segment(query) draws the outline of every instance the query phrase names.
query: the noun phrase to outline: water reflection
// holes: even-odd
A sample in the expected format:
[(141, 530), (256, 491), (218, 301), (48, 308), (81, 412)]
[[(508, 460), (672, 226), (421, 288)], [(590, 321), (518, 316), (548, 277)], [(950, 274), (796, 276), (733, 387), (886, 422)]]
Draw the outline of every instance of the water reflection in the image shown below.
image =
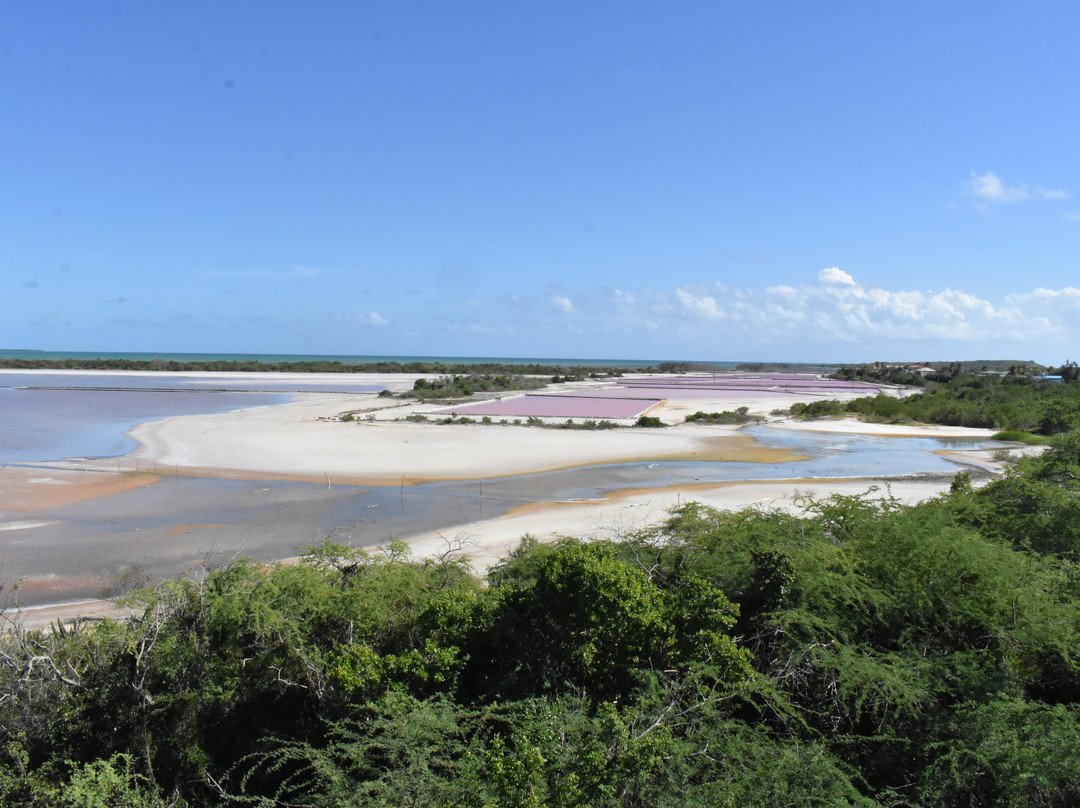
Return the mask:
[(117, 374), (84, 374), (0, 373), (0, 464), (54, 460), (76, 457), (101, 458), (127, 454), (137, 447), (125, 434), (137, 424), (171, 416), (215, 413), (290, 401), (294, 392), (374, 392), (383, 387), (344, 379), (328, 384), (313, 384), (301, 379), (282, 380), (258, 378), (235, 379), (199, 376), (144, 376)]

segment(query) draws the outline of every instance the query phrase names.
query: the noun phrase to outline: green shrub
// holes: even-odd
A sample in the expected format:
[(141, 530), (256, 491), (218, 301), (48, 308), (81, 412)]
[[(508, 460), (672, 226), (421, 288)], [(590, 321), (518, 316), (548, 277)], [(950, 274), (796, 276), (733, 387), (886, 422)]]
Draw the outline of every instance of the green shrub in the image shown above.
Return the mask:
[(635, 427), (642, 427), (651, 428), (664, 427), (665, 425), (660, 418), (651, 416), (643, 416), (645, 415), (639, 417), (635, 423)]

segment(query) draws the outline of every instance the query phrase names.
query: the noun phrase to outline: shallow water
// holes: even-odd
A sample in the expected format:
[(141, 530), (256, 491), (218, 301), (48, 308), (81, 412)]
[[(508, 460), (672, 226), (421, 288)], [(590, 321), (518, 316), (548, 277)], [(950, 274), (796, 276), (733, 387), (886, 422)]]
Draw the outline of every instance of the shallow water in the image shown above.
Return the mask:
[(140, 423), (171, 416), (214, 413), (285, 402), (297, 392), (375, 392), (383, 387), (358, 383), (344, 377), (340, 384), (312, 384), (299, 380), (245, 379), (221, 379), (214, 377), (173, 377), (120, 374), (62, 374), (0, 373), (0, 464), (82, 458), (115, 457), (134, 451), (136, 443), (124, 434)]
[[(608, 464), (552, 472), (478, 480), (429, 483), (411, 486), (357, 486), (167, 477), (143, 488), (33, 514), (0, 516), (0, 527), (28, 519), (50, 523), (31, 528), (0, 531), (0, 581), (22, 578), (58, 581), (56, 588), (26, 588), (20, 598), (25, 605), (94, 596), (104, 582), (123, 568), (138, 565), (157, 578), (173, 576), (240, 555), (266, 561), (286, 557), (329, 539), (362, 547), (442, 529), (450, 536), (469, 523), (498, 516), (521, 504), (598, 498), (619, 490), (742, 480), (895, 476), (926, 472), (952, 472), (959, 466), (934, 452), (998, 446), (994, 441), (849, 435), (774, 429), (761, 424), (743, 431), (762, 443), (812, 456), (806, 460), (779, 463), (660, 461)], [(221, 411), (288, 399), (287, 394), (169, 390), (165, 392), (105, 392), (67, 389), (31, 390), (0, 385), (0, 462), (47, 460), (64, 457), (125, 454), (133, 444), (122, 434), (137, 422), (170, 415)]]
[(287, 401), (288, 395), (235, 392), (141, 392), (126, 390), (122, 392), (49, 388), (35, 389), (0, 387), (0, 464), (9, 463), (58, 460), (79, 457), (94, 458), (124, 455), (134, 450), (137, 444), (124, 434), (140, 423), (171, 416), (220, 412)]

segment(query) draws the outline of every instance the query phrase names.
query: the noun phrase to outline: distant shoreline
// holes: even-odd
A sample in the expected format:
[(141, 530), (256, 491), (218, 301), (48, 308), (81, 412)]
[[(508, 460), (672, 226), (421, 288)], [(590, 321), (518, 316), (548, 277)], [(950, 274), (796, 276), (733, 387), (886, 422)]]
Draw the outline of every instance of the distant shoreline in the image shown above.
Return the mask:
[(527, 357), (464, 357), (460, 356), (312, 354), (240, 353), (161, 352), (49, 351), (33, 349), (0, 349), (0, 359), (65, 360), (105, 360), (152, 361), (156, 359), (180, 362), (221, 362), (225, 361), (270, 363), (337, 362), (342, 364), (411, 363), (428, 363), (472, 365), (495, 364), (533, 366), (540, 365), (566, 367), (654, 367), (665, 362), (678, 362), (694, 364), (709, 364), (725, 367), (734, 367), (738, 362), (717, 362), (702, 360), (579, 358)]
[[(562, 374), (571, 369), (608, 370), (654, 372), (678, 372), (684, 370), (796, 370), (802, 372), (832, 372), (841, 367), (839, 363), (766, 361), (754, 360), (648, 359), (575, 358), (571, 357), (483, 357), (404, 355), (357, 355), (154, 352), (104, 352), (48, 351), (33, 349), (0, 349), (0, 367), (21, 367), (13, 363), (22, 361), (40, 363), (83, 363), (84, 369), (116, 369), (115, 363), (147, 363), (147, 369), (183, 369), (177, 367), (165, 368), (161, 365), (198, 365), (197, 370), (204, 370), (213, 365), (234, 364), (233, 370), (259, 370), (258, 365), (269, 366), (273, 370), (291, 370), (303, 372), (305, 365), (340, 365), (352, 372), (364, 372), (363, 368), (372, 367), (377, 372), (387, 372), (387, 365), (401, 366), (400, 372), (426, 372), (415, 368), (421, 366), (447, 368), (476, 368), (494, 366), (510, 369), (514, 372), (547, 375), (557, 372)], [(326, 367), (313, 368), (325, 371)]]

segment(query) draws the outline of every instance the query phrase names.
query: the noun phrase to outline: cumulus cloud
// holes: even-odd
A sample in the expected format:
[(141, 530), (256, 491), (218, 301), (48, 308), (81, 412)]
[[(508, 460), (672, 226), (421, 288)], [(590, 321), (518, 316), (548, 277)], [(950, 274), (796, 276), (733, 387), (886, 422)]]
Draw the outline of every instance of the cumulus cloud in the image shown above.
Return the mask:
[(723, 320), (728, 316), (718, 303), (714, 296), (701, 292), (697, 292), (686, 289), (676, 289), (676, 296), (681, 306), (682, 310), (693, 316), (709, 320)]
[(611, 301), (616, 311), (620, 313), (628, 313), (634, 309), (636, 302), (636, 297), (632, 294), (616, 288), (607, 290), (607, 294)]
[(818, 274), (818, 280), (823, 283), (855, 286), (855, 281), (851, 275), (837, 267), (822, 269)]
[(388, 325), (389, 321), (377, 311), (372, 311), (366, 314), (360, 314), (356, 316), (355, 321), (359, 324), (376, 327), (380, 327)]
[[(679, 288), (674, 290), (675, 314), (668, 319), (715, 329), (713, 334), (753, 345), (817, 343), (822, 344), (929, 342), (983, 343), (988, 346), (1008, 342), (1039, 346), (1041, 340), (1059, 340), (1072, 331), (1072, 323), (1080, 319), (1080, 289), (1040, 290), (1012, 296), (997, 304), (961, 290), (894, 290), (862, 286), (851, 274), (834, 267), (819, 271), (814, 280), (799, 287), (784, 285), (756, 289), (726, 290), (721, 297), (699, 289)], [(653, 312), (664, 312), (664, 306), (658, 303)]]
[[(479, 302), (457, 323), (442, 326), (460, 333), (499, 334), (511, 339), (557, 340), (570, 333), (578, 350), (602, 355), (655, 349), (659, 345), (671, 352), (725, 358), (761, 357), (834, 359), (881, 358), (885, 353), (921, 358), (1003, 355), (1057, 362), (1080, 338), (1080, 288), (1036, 289), (992, 299), (958, 288), (916, 289), (860, 283), (858, 276), (835, 266), (807, 273), (804, 281), (757, 287), (730, 288), (718, 283), (634, 289), (633, 293), (609, 287), (577, 290), (549, 289), (530, 292), (510, 292)], [(571, 310), (580, 316), (563, 316)]]
[(984, 206), (991, 204), (1011, 203), (1037, 199), (1056, 200), (1063, 200), (1071, 198), (1071, 194), (1065, 189), (1050, 189), (1024, 184), (1008, 184), (993, 172), (978, 174), (972, 170), (971, 177), (965, 185), (966, 192), (974, 197), (977, 205)]
[(560, 310), (565, 313), (573, 313), (575, 309), (571, 300), (565, 296), (552, 295), (550, 298), (551, 302)]
[(1073, 287), (1066, 287), (1059, 290), (1053, 290), (1042, 288), (1037, 288), (1031, 292), (1023, 294), (1014, 294), (1006, 298), (1007, 304), (1013, 306), (1028, 316), (1041, 316), (1045, 318), (1064, 319), (1071, 319), (1080, 315), (1080, 289)]

